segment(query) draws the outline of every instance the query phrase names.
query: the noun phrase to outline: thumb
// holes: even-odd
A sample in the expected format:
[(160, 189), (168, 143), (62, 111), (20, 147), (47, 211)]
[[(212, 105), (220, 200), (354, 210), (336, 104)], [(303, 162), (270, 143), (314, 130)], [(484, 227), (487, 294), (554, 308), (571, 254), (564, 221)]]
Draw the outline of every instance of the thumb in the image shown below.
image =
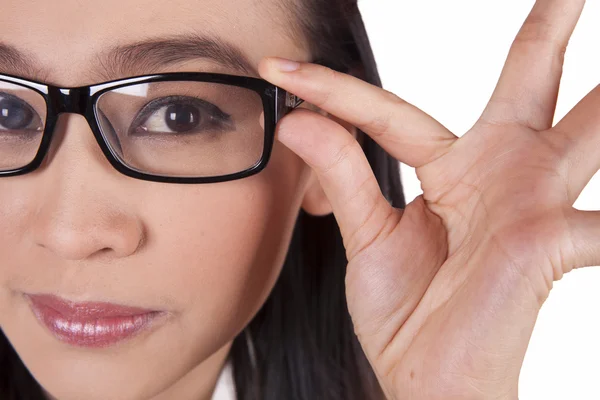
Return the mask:
[(313, 111), (305, 109), (296, 109), (281, 120), (277, 125), (276, 138), (305, 161), (313, 170), (323, 190), (331, 205), (332, 210), (341, 231), (348, 260), (351, 260), (354, 256), (391, 226), (389, 222), (390, 217), (397, 221), (400, 215), (399, 211), (393, 208), (385, 198), (363, 151), (358, 142), (351, 133), (339, 124)]
[(368, 357), (374, 360), (384, 351), (398, 330), (413, 312), (447, 255), (446, 231), (440, 218), (429, 210), (421, 194), (403, 210), (392, 207), (383, 195), (362, 149), (350, 132), (335, 122), (317, 113), (304, 109), (297, 109), (284, 117), (278, 124), (277, 138), (285, 145), (301, 157), (314, 171), (331, 205), (342, 235), (349, 263), (346, 276), (346, 295), (355, 330)]
[[(371, 363), (378, 359), (377, 367), (385, 371), (389, 369), (384, 354), (401, 328), (407, 321), (422, 300), (432, 281), (447, 258), (448, 247), (446, 231), (440, 218), (427, 207), (423, 195), (419, 195), (406, 207), (396, 228), (383, 240), (370, 247), (349, 262), (346, 278), (346, 291), (348, 306), (354, 323), (355, 331)], [(390, 368), (395, 360), (388, 360)]]

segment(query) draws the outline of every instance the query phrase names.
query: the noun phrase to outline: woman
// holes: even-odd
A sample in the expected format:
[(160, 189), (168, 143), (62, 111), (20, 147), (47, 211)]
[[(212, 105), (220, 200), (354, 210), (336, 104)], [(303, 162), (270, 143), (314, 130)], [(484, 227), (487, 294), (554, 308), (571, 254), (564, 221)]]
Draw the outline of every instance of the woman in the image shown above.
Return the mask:
[[(8, 1), (1, 16), (0, 166), (1, 238), (0, 325), (6, 339), (2, 344), (2, 399), (211, 399), (218, 377), (232, 367), (237, 399), (453, 399), (516, 398), (519, 372), (538, 311), (554, 281), (573, 268), (599, 264), (597, 212), (576, 211), (571, 205), (600, 165), (590, 151), (600, 139), (600, 88), (596, 88), (555, 127), (551, 127), (565, 49), (585, 1), (539, 0), (519, 33), (491, 101), (475, 126), (460, 139), (426, 114), (381, 88), (355, 1), (305, 0), (296, 2), (206, 1), (136, 2)], [(415, 167), (424, 193), (405, 207), (396, 160)]]

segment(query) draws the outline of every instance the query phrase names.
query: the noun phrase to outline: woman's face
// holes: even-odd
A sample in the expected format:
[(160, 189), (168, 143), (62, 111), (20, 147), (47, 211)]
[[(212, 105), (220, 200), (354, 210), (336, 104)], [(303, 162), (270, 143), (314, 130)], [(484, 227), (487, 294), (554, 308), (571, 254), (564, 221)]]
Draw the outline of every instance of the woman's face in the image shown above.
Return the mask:
[[(117, 172), (104, 157), (84, 117), (62, 113), (56, 126), (54, 142), (41, 168), (27, 175), (0, 178), (0, 326), (28, 368), (49, 394), (59, 399), (168, 399), (205, 398), (213, 388), (233, 338), (244, 328), (266, 299), (280, 272), (298, 210), (319, 195), (309, 194), (320, 189), (304, 162), (276, 141), (270, 163), (262, 173), (241, 180), (212, 184), (166, 184), (133, 179)], [(263, 56), (274, 55), (300, 60), (310, 60), (306, 47), (292, 38), (289, 10), (279, 1), (229, 0), (180, 0), (160, 1), (4, 0), (0, 21), (0, 43), (19, 49), (30, 68), (14, 68), (0, 52), (0, 72), (32, 77), (65, 87), (154, 72), (209, 71), (236, 74), (240, 72), (203, 58), (191, 48), (184, 52), (174, 46), (148, 53), (143, 62), (108, 68), (98, 57), (114, 47), (180, 35), (206, 36), (238, 47), (254, 69)], [(34, 315), (24, 294), (51, 294), (75, 302), (105, 302), (167, 312), (168, 316), (143, 333), (107, 347), (76, 346), (57, 339)], [(155, 60), (157, 54), (175, 60), (185, 54), (184, 60), (160, 66)], [(254, 71), (243, 75), (259, 76)]]

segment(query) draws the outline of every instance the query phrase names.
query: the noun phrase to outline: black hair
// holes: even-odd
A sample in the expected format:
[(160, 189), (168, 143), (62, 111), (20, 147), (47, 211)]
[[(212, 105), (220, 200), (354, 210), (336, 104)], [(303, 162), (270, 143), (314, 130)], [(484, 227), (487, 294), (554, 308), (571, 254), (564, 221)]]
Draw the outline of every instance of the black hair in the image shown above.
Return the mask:
[[(266, 302), (246, 328), (234, 339), (228, 359), (232, 363), (234, 379), (238, 400), (379, 400), (385, 398), (357, 339), (347, 307), (345, 293), (345, 275), (347, 261), (340, 231), (333, 215), (314, 217), (300, 210), (286, 259), (280, 276)], [(365, 81), (377, 86), (382, 86), (364, 24), (355, 0), (296, 0), (296, 18), (313, 56), (333, 68), (343, 71), (360, 68)], [(4, 334), (0, 330), (0, 400), (43, 400), (44, 396), (41, 387), (28, 371)], [(384, 195), (394, 207), (405, 208), (405, 200), (400, 179), (399, 162), (389, 155), (367, 135), (358, 130), (358, 138), (378, 181)]]
[[(267, 301), (242, 333), (235, 338), (229, 356), (232, 366), (238, 400), (379, 400), (385, 397), (355, 335), (345, 296), (345, 277), (347, 260), (340, 231), (333, 215), (315, 217), (300, 210), (282, 272)], [(313, 58), (339, 71), (361, 70), (364, 80), (376, 86), (382, 86), (373, 53), (356, 0), (304, 0), (297, 10), (302, 32), (311, 48)], [(385, 197), (394, 207), (405, 208), (405, 201), (400, 178), (399, 163), (363, 132), (358, 130), (358, 138)]]

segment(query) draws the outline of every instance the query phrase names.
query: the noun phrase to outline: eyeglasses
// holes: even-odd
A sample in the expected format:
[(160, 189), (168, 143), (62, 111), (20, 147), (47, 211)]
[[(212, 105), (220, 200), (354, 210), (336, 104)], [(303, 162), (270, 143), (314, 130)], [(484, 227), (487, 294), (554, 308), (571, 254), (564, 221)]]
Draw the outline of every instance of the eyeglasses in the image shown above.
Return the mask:
[(85, 117), (102, 151), (112, 166), (125, 175), (142, 180), (172, 183), (213, 183), (243, 178), (258, 173), (267, 165), (272, 149), (276, 124), (282, 117), (302, 103), (302, 99), (264, 80), (258, 78), (203, 72), (175, 72), (138, 76), (72, 88), (63, 88), (11, 75), (0, 75), (0, 177), (21, 175), (38, 169), (48, 150), (59, 114), (65, 112), (81, 114)]

